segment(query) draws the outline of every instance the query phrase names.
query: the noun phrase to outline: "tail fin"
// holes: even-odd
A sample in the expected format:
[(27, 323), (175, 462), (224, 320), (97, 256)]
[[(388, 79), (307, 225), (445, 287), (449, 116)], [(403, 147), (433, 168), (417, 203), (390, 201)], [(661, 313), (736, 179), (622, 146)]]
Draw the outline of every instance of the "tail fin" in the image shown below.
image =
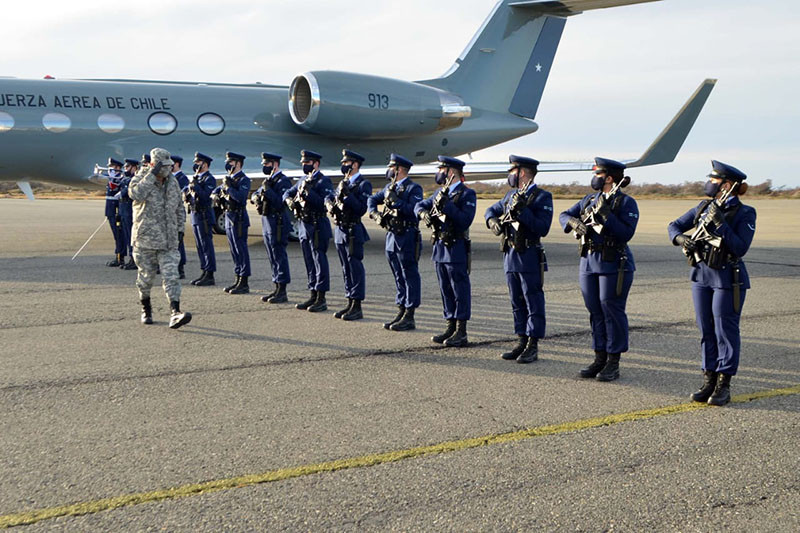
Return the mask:
[(533, 119), (536, 115), (561, 37), (567, 17), (588, 10), (659, 0), (528, 0), (501, 0), (448, 72), (440, 78), (420, 82), (458, 94), (467, 105), (489, 111), (512, 114)]

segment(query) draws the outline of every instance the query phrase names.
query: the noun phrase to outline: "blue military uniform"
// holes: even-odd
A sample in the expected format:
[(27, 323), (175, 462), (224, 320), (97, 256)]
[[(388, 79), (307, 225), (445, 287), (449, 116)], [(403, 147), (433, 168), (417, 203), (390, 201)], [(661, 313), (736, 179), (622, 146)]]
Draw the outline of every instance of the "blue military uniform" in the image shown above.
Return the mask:
[[(396, 283), (396, 297), (395, 302), (398, 307), (398, 315), (391, 321), (384, 324), (385, 329), (399, 330), (395, 327), (401, 322), (405, 323), (400, 330), (415, 328), (413, 320), (414, 311), (421, 303), (421, 281), (418, 267), (418, 263), (422, 248), (422, 240), (414, 210), (417, 203), (423, 199), (423, 191), (421, 186), (413, 182), (408, 176), (400, 180), (389, 184), (381, 190), (369, 197), (367, 207), (371, 217), (378, 219), (380, 224), (387, 229), (385, 244), (385, 252)], [(397, 172), (399, 167), (410, 169), (413, 163), (409, 160), (397, 154), (391, 154), (387, 178), (394, 179), (392, 172)], [(385, 205), (384, 215), (380, 214), (377, 209), (381, 205)], [(387, 201), (390, 195), (395, 197), (391, 203)], [(409, 315), (408, 320), (404, 320)]]
[[(225, 228), (234, 265), (234, 273), (237, 281), (232, 286), (226, 287), (226, 292), (233, 294), (244, 294), (249, 292), (248, 278), (252, 275), (247, 240), (250, 223), (246, 207), (250, 194), (251, 179), (242, 170), (226, 177), (222, 186), (218, 187), (218, 194), (225, 195)], [(229, 151), (226, 155), (226, 168), (231, 169), (234, 162), (244, 162), (245, 156)]]
[[(475, 192), (464, 184), (457, 176), (451, 186), (438, 189), (433, 195), (417, 204), (414, 210), (416, 216), (426, 212), (433, 218), (432, 257), (437, 275), (443, 306), (443, 316), (448, 322), (448, 332), (454, 319), (466, 331), (466, 323), (471, 317), (471, 285), (469, 276), (471, 249), (469, 229), (474, 219), (477, 201)], [(439, 156), (440, 168), (454, 169), (460, 173), (465, 162), (447, 156)], [(450, 338), (457, 332), (453, 331), (449, 337), (441, 341), (448, 346), (466, 344), (466, 336), (462, 342), (454, 343)], [(437, 182), (442, 182), (441, 175)]]
[(298, 233), (308, 277), (308, 287), (312, 295), (306, 302), (296, 305), (300, 309), (316, 312), (327, 310), (325, 294), (330, 288), (330, 276), (327, 252), (332, 233), (331, 225), (326, 214), (325, 200), (333, 190), (332, 182), (318, 170), (313, 170), (313, 162), (321, 161), (321, 155), (309, 150), (302, 150), (301, 157), (307, 174), (283, 194), (282, 201), (292, 203), (296, 215), (300, 223)]
[[(111, 171), (108, 176), (105, 200), (105, 215), (109, 223), (115, 243), (115, 259), (106, 263), (107, 266), (116, 267), (123, 265), (123, 258), (125, 254), (121, 225), (121, 218), (119, 212), (119, 186), (122, 179), (121, 173)], [(108, 163), (109, 166), (114, 165), (123, 166), (117, 159), (109, 158)]]
[[(690, 276), (697, 324), (701, 335), (702, 368), (709, 382), (704, 388), (692, 395), (692, 399), (720, 405), (728, 401), (718, 402), (721, 398), (716, 390), (723, 377), (726, 382), (722, 396), (728, 395), (730, 378), (738, 372), (741, 340), (739, 326), (741, 311), (750, 282), (747, 270), (742, 259), (749, 249), (755, 234), (756, 222), (756, 210), (742, 203), (737, 195), (730, 195), (722, 206), (716, 205), (713, 199), (702, 202), (668, 225), (670, 240), (676, 245), (683, 244), (688, 239), (683, 233), (708, 224), (710, 237), (722, 238), (717, 247), (694, 239), (691, 244), (697, 252), (700, 261), (694, 260), (696, 256), (687, 249), (687, 254), (693, 258)], [(712, 161), (713, 171), (710, 177), (726, 180), (732, 185), (739, 186), (747, 177), (738, 169), (717, 161)]]
[[(599, 358), (609, 357), (605, 366), (612, 365), (608, 372), (594, 373), (600, 381), (609, 381), (618, 377), (618, 367), (619, 355), (629, 349), (628, 322), (626, 312), (627, 297), (634, 278), (635, 264), (633, 255), (627, 243), (634, 237), (639, 217), (638, 205), (634, 199), (619, 191), (611, 198), (600, 191), (588, 195), (560, 215), (559, 220), (566, 233), (573, 229), (571, 219), (585, 220), (595, 207), (605, 206), (607, 212), (597, 218), (601, 224), (589, 227), (581, 246), (580, 273), (580, 285), (585, 305), (590, 314), (594, 350)], [(615, 178), (615, 183), (621, 181), (625, 164), (597, 157), (595, 171), (605, 173)]]
[[(510, 162), (514, 166), (508, 182), (513, 187), (502, 200), (489, 207), (485, 213), (486, 226), (494, 229), (502, 238), (503, 263), (510, 297), (515, 333), (520, 339), (519, 345), (513, 350), (503, 355), (504, 359), (525, 362), (538, 359), (538, 340), (545, 336), (546, 328), (545, 301), (543, 289), (544, 274), (547, 270), (547, 262), (540, 240), (549, 233), (553, 216), (553, 202), (551, 193), (541, 189), (532, 181), (523, 189), (518, 189), (518, 167), (528, 168), (535, 174), (538, 167), (538, 160), (511, 155)], [(529, 349), (536, 352), (518, 360), (530, 342), (535, 345)]]
[[(128, 189), (132, 178), (135, 174), (135, 170), (125, 173), (120, 183), (119, 192), (119, 211), (121, 222), (120, 227), (123, 253), (122, 251), (123, 256), (127, 255), (129, 259), (128, 263), (119, 267), (128, 270), (132, 270), (136, 268), (132, 255), (133, 248), (131, 240), (132, 236), (133, 216), (133, 203), (128, 193)], [(132, 159), (125, 159), (125, 164), (134, 168), (138, 167), (139, 161)]]
[[(262, 216), (262, 234), (270, 265), (275, 290), (267, 296), (262, 297), (262, 301), (273, 303), (282, 303), (287, 301), (286, 292), (286, 287), (291, 281), (289, 262), (287, 253), (288, 239), (291, 228), (291, 219), (283, 199), (283, 195), (292, 185), (291, 179), (280, 171), (275, 172), (268, 166), (264, 165), (264, 172), (269, 171), (262, 185), (252, 196), (251, 201), (257, 205), (259, 212)], [(281, 162), (282, 156), (264, 152), (262, 156), (262, 162), (271, 161)]]
[(197, 151), (194, 158), (194, 168), (195, 174), (184, 191), (184, 196), (190, 216), (193, 232), (202, 273), (201, 277), (192, 281), (192, 285), (203, 286), (215, 285), (214, 274), (216, 270), (215, 252), (213, 240), (213, 228), (215, 224), (215, 215), (212, 203), (211, 196), (217, 187), (215, 177), (208, 171), (197, 173), (201, 163), (210, 164), (214, 159)]
[(360, 218), (367, 212), (367, 202), (372, 193), (372, 184), (359, 173), (348, 176), (353, 166), (348, 166), (349, 162), (363, 163), (365, 158), (359, 154), (350, 150), (343, 150), (342, 170), (345, 176), (336, 191), (331, 193), (327, 199), (328, 209), (335, 223), (334, 240), (342, 267), (345, 295), (348, 300), (348, 306), (333, 315), (337, 318), (341, 318), (348, 321), (362, 318), (361, 303), (365, 298), (366, 290), (366, 275), (363, 263), (365, 243), (370, 240), (368, 233)]
[[(187, 261), (184, 242), (184, 238), (185, 228), (179, 228), (179, 251), (180, 255), (179, 268), (179, 275), (180, 279), (185, 279), (184, 268)], [(183, 192), (189, 184), (189, 179), (183, 171), (179, 169), (179, 171), (173, 174)], [(173, 161), (179, 164), (183, 165), (183, 159), (181, 156), (173, 155), (171, 157)]]

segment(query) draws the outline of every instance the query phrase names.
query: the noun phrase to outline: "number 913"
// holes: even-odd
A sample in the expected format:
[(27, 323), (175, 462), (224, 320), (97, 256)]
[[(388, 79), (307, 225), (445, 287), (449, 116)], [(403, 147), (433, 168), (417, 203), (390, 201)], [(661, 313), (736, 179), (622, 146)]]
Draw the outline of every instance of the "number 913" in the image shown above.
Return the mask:
[(376, 109), (382, 109), (384, 110), (389, 109), (389, 99), (388, 95), (386, 95), (375, 93), (369, 93), (368, 96), (369, 107)]

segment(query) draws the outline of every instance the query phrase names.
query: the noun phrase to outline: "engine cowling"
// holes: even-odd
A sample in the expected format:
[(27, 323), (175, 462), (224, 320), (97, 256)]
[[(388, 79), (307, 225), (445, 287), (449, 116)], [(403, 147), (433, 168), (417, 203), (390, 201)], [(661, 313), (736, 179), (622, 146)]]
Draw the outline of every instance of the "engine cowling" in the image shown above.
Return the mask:
[(463, 103), (461, 98), (451, 93), (422, 84), (394, 79), (346, 72), (326, 71), (316, 71), (298, 75), (292, 82), (289, 93), (289, 110), (294, 123), (309, 132), (343, 138), (374, 139), (402, 138), (427, 134), (460, 126), (464, 118), (471, 116), (471, 109)]

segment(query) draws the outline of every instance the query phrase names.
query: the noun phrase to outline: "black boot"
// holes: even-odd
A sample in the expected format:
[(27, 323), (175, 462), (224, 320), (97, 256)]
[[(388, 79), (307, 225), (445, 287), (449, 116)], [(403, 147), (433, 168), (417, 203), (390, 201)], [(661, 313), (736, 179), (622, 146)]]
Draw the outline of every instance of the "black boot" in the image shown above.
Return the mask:
[(450, 347), (462, 347), (468, 345), (468, 340), (466, 328), (467, 322), (466, 320), (457, 320), (456, 325), (456, 329), (455, 333), (444, 341), (444, 345)]
[(333, 316), (340, 319), (346, 314), (349, 312), (353, 304), (353, 299), (349, 298), (348, 297), (348, 302), (346, 307), (340, 310), (335, 312)]
[(177, 301), (170, 301), (171, 312), (171, 316), (169, 324), (169, 328), (174, 329), (180, 328), (182, 326), (189, 323), (191, 321), (192, 317), (191, 313), (187, 312), (180, 312), (180, 303)]
[(415, 319), (414, 321), (415, 308), (406, 308), (403, 314), (401, 319), (390, 326), (390, 330), (395, 331), (407, 331), (415, 329)]
[(501, 356), (502, 359), (507, 360), (515, 360), (524, 351), (528, 341), (528, 335), (519, 335), (519, 340), (517, 345), (511, 351), (503, 353)]
[(146, 298), (141, 300), (142, 310), (141, 319), (141, 323), (147, 325), (153, 324), (152, 313), (152, 309), (151, 302), (150, 298)]
[(119, 263), (119, 267), (117, 268), (124, 269), (125, 267), (125, 257), (124, 255), (120, 255)]
[(224, 293), (228, 293), (236, 287), (240, 282), (240, 276), (236, 274), (235, 279), (235, 280), (233, 284), (224, 288)]
[(730, 394), (730, 384), (732, 376), (728, 374), (719, 373), (713, 394), (709, 397), (707, 402), (709, 405), (722, 406), (730, 402), (731, 397)]
[(240, 276), (238, 284), (233, 288), (229, 292), (229, 294), (248, 294), (249, 292), (248, 276)]
[(530, 336), (524, 350), (518, 357), (515, 361), (519, 364), (526, 364), (534, 362), (538, 359), (538, 338)]
[(286, 289), (286, 283), (280, 283), (279, 282), (277, 292), (267, 301), (271, 304), (286, 303), (288, 300)]
[(307, 310), (313, 313), (325, 311), (327, 310), (327, 305), (325, 295), (325, 291), (317, 291), (317, 297), (313, 304), (308, 307)]
[(703, 386), (698, 390), (690, 395), (690, 400), (697, 402), (706, 402), (712, 395), (716, 386), (718, 378), (718, 372), (707, 370), (703, 372), (704, 378)]
[(342, 320), (347, 321), (351, 321), (358, 320), (363, 318), (363, 314), (361, 304), (361, 300), (353, 299), (352, 305), (350, 309), (346, 314), (342, 316)]
[(200, 286), (214, 286), (215, 282), (214, 273), (209, 271), (205, 271), (205, 277), (199, 279), (195, 285), (199, 287)]
[(606, 364), (597, 376), (596, 381), (607, 382), (613, 381), (619, 378), (619, 368), (620, 354), (609, 353)]
[(126, 270), (137, 270), (137, 267), (132, 257), (131, 257), (127, 263), (126, 263), (122, 266), (120, 266), (121, 269)]
[(111, 267), (118, 267), (122, 265), (123, 264), (123, 260), (121, 254), (116, 254), (114, 259), (106, 263), (106, 266)]
[(309, 308), (310, 306), (314, 304), (317, 298), (317, 291), (311, 289), (309, 299), (303, 302), (296, 304), (296, 309), (305, 310)]
[(431, 338), (432, 341), (436, 343), (441, 344), (455, 333), (456, 329), (456, 319), (447, 319), (447, 326), (445, 330), (442, 334), (433, 336)]
[(192, 286), (193, 285), (197, 285), (197, 283), (205, 279), (207, 274), (207, 272), (206, 271), (202, 271), (202, 273), (200, 277), (191, 281)]
[(608, 356), (607, 352), (598, 350), (596, 350), (594, 362), (587, 367), (580, 370), (579, 375), (582, 378), (595, 378), (605, 366), (607, 362)]
[(186, 278), (184, 266), (185, 265), (179, 264), (178, 271), (179, 269), (179, 279), (184, 279)]
[(405, 313), (405, 307), (399, 304), (398, 308), (398, 312), (396, 316), (392, 320), (388, 322), (383, 324), (384, 329), (391, 330), (391, 326), (400, 321), (403, 317)]
[(266, 295), (261, 297), (261, 301), (266, 303), (270, 301), (268, 300), (271, 298), (277, 293), (279, 285), (278, 283), (274, 283), (274, 288), (272, 292)]

